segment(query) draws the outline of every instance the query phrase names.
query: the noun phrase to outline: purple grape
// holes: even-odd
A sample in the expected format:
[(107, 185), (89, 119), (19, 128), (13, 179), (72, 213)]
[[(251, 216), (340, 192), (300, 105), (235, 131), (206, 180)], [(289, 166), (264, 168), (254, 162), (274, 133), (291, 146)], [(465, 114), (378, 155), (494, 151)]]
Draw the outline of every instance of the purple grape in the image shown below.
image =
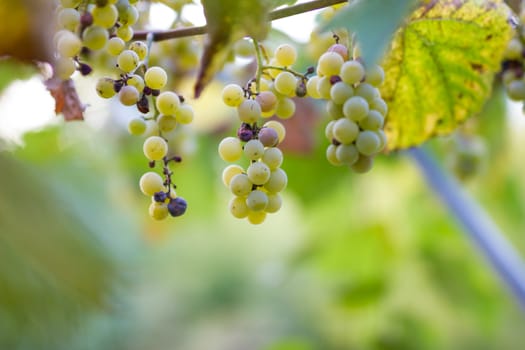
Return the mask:
[(167, 198), (167, 193), (162, 191), (158, 192), (156, 192), (153, 197), (156, 202), (164, 203)]
[(171, 216), (176, 217), (180, 216), (184, 214), (187, 208), (187, 202), (181, 197), (178, 197), (171, 199), (168, 205), (167, 206), (169, 212)]
[(259, 131), (258, 138), (261, 143), (266, 147), (273, 147), (277, 145), (279, 141), (279, 138), (277, 133), (274, 128), (264, 127)]
[(240, 140), (244, 142), (246, 142), (250, 141), (253, 137), (253, 131), (249, 125), (245, 123), (243, 123), (239, 128), (237, 132), (237, 135)]

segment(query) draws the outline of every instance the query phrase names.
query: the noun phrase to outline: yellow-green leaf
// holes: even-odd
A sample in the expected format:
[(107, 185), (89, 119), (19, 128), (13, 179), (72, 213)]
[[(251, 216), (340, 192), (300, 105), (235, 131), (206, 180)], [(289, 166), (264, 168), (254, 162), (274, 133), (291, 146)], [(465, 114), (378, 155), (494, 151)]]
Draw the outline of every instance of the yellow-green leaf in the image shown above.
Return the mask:
[(382, 96), (390, 106), (385, 128), (389, 138), (388, 149), (393, 150), (419, 145), (431, 137), (449, 133), (470, 116), (480, 111), (491, 92), (491, 87), (494, 75), (499, 69), (504, 48), (511, 36), (512, 30), (508, 22), (510, 12), (507, 6), (500, 0), (435, 0), (428, 1), (413, 13), (404, 27), (398, 31), (393, 41), (391, 49), (384, 61), (386, 80), (381, 89)]

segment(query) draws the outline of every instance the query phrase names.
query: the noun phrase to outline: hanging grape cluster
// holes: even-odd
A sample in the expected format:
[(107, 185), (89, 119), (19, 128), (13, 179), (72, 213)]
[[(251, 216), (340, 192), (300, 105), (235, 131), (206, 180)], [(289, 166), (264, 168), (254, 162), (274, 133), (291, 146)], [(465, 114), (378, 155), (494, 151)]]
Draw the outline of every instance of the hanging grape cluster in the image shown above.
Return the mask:
[[(222, 91), (223, 102), (228, 106), (236, 109), (239, 124), (236, 135), (223, 138), (218, 147), (220, 158), (230, 163), (223, 171), (222, 180), (233, 196), (229, 205), (230, 213), (237, 218), (245, 218), (253, 224), (263, 223), (268, 213), (278, 212), (282, 205), (281, 192), (286, 188), (288, 177), (282, 168), (283, 154), (279, 147), (285, 136), (285, 127), (276, 119), (288, 119), (295, 115), (296, 106), (293, 98), (306, 96), (327, 100), (326, 107), (332, 119), (326, 127), (326, 135), (330, 143), (327, 149), (327, 159), (334, 165), (347, 165), (359, 173), (371, 169), (373, 157), (385, 147), (386, 139), (383, 128), (387, 108), (377, 89), (383, 80), (383, 70), (377, 66), (366, 69), (358, 57), (350, 58), (348, 47), (338, 43), (339, 37), (327, 50), (325, 34), (318, 37), (323, 46), (317, 69), (309, 67), (304, 74), (293, 69), (298, 54), (293, 46), (284, 43), (269, 53), (265, 46), (249, 38), (240, 39), (233, 47), (233, 54), (257, 59), (257, 73), (243, 86), (228, 83)], [(97, 60), (110, 70), (96, 82), (96, 92), (101, 98), (118, 100), (123, 106), (134, 106), (140, 115), (130, 120), (128, 130), (131, 135), (144, 137), (143, 151), (150, 168), (140, 179), (139, 186), (142, 193), (151, 198), (149, 213), (153, 219), (161, 220), (169, 216), (179, 216), (185, 213), (188, 203), (178, 195), (173, 178), (173, 165), (182, 161), (179, 148), (184, 126), (192, 122), (195, 113), (180, 94), (167, 89), (169, 78), (196, 68), (200, 49), (197, 41), (187, 38), (153, 44), (154, 38), (151, 32), (145, 41), (133, 40), (134, 34), (132, 27), (139, 22), (138, 0), (61, 0), (57, 9), (58, 29), (54, 39), (57, 54), (54, 66), (54, 78), (68, 80), (76, 70), (86, 76), (93, 71), (88, 63)], [(184, 0), (177, 6), (178, 12), (188, 1)], [(185, 25), (178, 20), (173, 26)]]
[(519, 24), (515, 29), (513, 38), (509, 41), (505, 50), (502, 65), (502, 77), (506, 92), (510, 99), (517, 101), (525, 101), (525, 36), (523, 25), (525, 18), (525, 11), (522, 11), (519, 20)]
[[(222, 178), (225, 185), (234, 196), (230, 201), (229, 210), (235, 218), (247, 218), (250, 223), (257, 224), (262, 223), (268, 213), (276, 213), (283, 203), (279, 193), (287, 186), (287, 174), (281, 167), (283, 160), (283, 154), (277, 146), (282, 142), (285, 136), (285, 128), (280, 122), (273, 120), (267, 121), (260, 127), (259, 120), (275, 116), (286, 120), (295, 114), (295, 103), (291, 98), (295, 96), (302, 97), (306, 95), (306, 76), (291, 70), (298, 54), (293, 46), (284, 44), (276, 48), (272, 58), (268, 60), (268, 65), (262, 65), (258, 67), (260, 75), (249, 82), (245, 88), (235, 84), (226, 85), (222, 93), (223, 102), (228, 106), (236, 108), (238, 117), (241, 123), (236, 136), (225, 137), (219, 144), (218, 151), (221, 158), (228, 162), (235, 162), (244, 157), (249, 166), (243, 166), (236, 164), (231, 164), (224, 169)], [(264, 49), (258, 46), (258, 50)]]
[(168, 83), (168, 74), (161, 66), (148, 66), (150, 46), (142, 41), (131, 41), (134, 33), (132, 27), (139, 19), (139, 12), (134, 5), (137, 1), (102, 0), (88, 1), (62, 0), (57, 13), (59, 28), (55, 37), (57, 57), (54, 67), (54, 76), (65, 81), (77, 70), (84, 75), (90, 74), (92, 70), (88, 64), (82, 62), (82, 57), (90, 57), (102, 52), (107, 55), (116, 77), (104, 77), (99, 79), (95, 88), (100, 97), (107, 99), (117, 96), (123, 106), (135, 106), (142, 116), (131, 119), (128, 125), (129, 134), (145, 136), (143, 151), (151, 169), (160, 164), (162, 177), (158, 172), (150, 171), (144, 174), (139, 182), (141, 191), (153, 199), (148, 212), (153, 219), (160, 220), (170, 216), (179, 216), (185, 213), (187, 205), (183, 198), (176, 195), (170, 163), (180, 162), (181, 158), (170, 145), (179, 135), (176, 129), (178, 125), (190, 124), (194, 116), (192, 107), (186, 103), (183, 97), (172, 91), (162, 91)]
[(373, 157), (386, 147), (386, 136), (383, 130), (384, 122), (387, 111), (387, 105), (381, 97), (377, 87), (383, 82), (384, 72), (380, 66), (375, 65), (366, 69), (360, 58), (350, 59), (349, 48), (345, 45), (336, 42), (324, 53), (318, 58), (317, 75), (312, 77), (307, 84), (307, 91), (311, 97), (327, 100), (326, 109), (332, 120), (326, 125), (325, 134), (330, 144), (327, 148), (326, 155), (329, 162), (335, 166), (348, 165), (356, 172), (361, 173), (369, 171), (373, 164)]

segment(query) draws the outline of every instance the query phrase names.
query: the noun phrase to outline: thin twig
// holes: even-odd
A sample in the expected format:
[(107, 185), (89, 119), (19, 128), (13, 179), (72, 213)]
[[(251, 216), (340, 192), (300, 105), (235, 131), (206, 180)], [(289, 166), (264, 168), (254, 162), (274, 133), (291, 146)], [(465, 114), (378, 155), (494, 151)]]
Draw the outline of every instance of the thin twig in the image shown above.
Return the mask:
[[(178, 28), (179, 29), (152, 31), (137, 31), (134, 33), (133, 40), (145, 40), (148, 34), (153, 33), (153, 41), (160, 41), (178, 38), (202, 35), (207, 34), (207, 26), (192, 26), (194, 27)], [(268, 15), (268, 20), (271, 21), (323, 8), (342, 3), (348, 2), (348, 0), (314, 0), (309, 2), (296, 5), (290, 6), (270, 12)]]

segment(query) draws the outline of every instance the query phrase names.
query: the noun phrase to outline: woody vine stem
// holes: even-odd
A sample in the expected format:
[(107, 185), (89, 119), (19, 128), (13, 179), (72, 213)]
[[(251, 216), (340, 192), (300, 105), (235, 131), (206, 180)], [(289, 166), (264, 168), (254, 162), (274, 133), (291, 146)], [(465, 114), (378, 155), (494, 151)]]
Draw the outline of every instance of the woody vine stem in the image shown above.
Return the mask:
[[(348, 0), (314, 0), (309, 2), (295, 5), (272, 11), (268, 15), (268, 20), (271, 21), (296, 15), (327, 7), (334, 5), (348, 2)], [(153, 35), (153, 41), (160, 41), (178, 38), (194, 36), (207, 34), (208, 30), (207, 25), (203, 26), (197, 26), (161, 31), (136, 31), (133, 37), (134, 40), (145, 40), (149, 34)]]

